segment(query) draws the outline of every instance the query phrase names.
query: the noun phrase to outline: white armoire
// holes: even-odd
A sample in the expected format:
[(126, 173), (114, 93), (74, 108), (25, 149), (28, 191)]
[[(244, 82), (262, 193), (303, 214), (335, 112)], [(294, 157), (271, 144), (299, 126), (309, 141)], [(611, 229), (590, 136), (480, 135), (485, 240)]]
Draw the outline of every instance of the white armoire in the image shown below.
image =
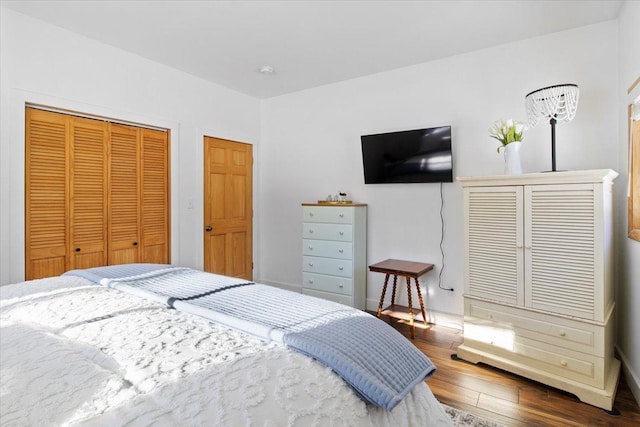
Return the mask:
[(464, 190), (465, 289), (464, 300), (464, 342), (457, 349), (457, 357), (475, 363), (482, 362), (575, 394), (582, 401), (611, 411), (619, 376), (620, 362), (614, 358), (615, 329), (613, 275), (612, 182), (618, 174), (611, 170), (589, 170), (459, 178)]

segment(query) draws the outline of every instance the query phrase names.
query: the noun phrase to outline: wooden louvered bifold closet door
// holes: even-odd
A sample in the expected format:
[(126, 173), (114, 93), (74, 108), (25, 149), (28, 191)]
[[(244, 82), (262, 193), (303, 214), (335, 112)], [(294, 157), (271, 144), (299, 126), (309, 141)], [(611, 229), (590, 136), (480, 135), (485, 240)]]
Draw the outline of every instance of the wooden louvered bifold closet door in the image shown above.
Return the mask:
[(32, 109), (26, 109), (26, 126), (25, 179), (25, 243), (26, 253), (25, 274), (28, 279), (58, 275), (66, 270), (68, 253), (67, 213), (68, 209), (67, 184), (67, 138), (70, 124), (66, 116)]
[(25, 222), (25, 276), (27, 280), (58, 275), (70, 269), (136, 262), (169, 263), (169, 145), (169, 132), (115, 124), (103, 121), (26, 108)]
[(141, 162), (142, 208), (141, 212), (142, 248), (144, 262), (155, 263), (169, 263), (169, 224), (170, 220), (168, 208), (169, 202), (169, 171), (168, 132), (141, 128)]
[(139, 261), (140, 235), (140, 227), (139, 212), (140, 208), (139, 157), (140, 128), (114, 124), (110, 124), (111, 155), (110, 168), (110, 199), (109, 230), (110, 264), (134, 263)]
[(107, 148), (107, 134), (104, 122), (88, 119), (72, 117), (71, 136), (70, 202), (69, 207), (71, 247), (70, 262), (69, 268), (74, 269), (90, 268), (107, 265)]

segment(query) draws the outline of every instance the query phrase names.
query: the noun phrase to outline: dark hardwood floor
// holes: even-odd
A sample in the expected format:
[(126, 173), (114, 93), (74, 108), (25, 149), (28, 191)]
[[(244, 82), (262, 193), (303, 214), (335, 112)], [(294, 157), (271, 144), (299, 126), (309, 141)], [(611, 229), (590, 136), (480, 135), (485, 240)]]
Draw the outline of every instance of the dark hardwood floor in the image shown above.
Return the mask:
[[(475, 365), (461, 360), (452, 360), (451, 355), (455, 354), (457, 346), (462, 343), (462, 331), (430, 324), (428, 328), (416, 327), (414, 344), (430, 358), (437, 367), (437, 371), (427, 382), (437, 399), (443, 403), (505, 426), (640, 426), (640, 409), (622, 375), (613, 407), (620, 412), (620, 416), (611, 416), (600, 409), (581, 402), (573, 395), (498, 369), (482, 364)], [(409, 339), (409, 326), (384, 318)]]

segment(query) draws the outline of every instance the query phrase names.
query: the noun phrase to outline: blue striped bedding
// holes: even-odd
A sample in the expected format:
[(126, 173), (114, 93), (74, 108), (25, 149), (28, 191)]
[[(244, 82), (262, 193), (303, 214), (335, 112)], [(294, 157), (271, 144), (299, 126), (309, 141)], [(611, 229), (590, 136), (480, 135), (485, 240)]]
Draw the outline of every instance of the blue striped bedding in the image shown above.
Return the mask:
[(148, 264), (129, 264), (82, 270), (74, 270), (64, 274), (84, 277), (97, 283), (165, 303), (169, 306), (243, 331), (266, 340), (279, 342), (313, 358), (330, 367), (339, 375), (367, 402), (391, 410), (417, 384), (434, 373), (435, 365), (407, 339), (386, 323), (366, 313), (344, 305), (240, 279), (217, 275), (187, 268)]

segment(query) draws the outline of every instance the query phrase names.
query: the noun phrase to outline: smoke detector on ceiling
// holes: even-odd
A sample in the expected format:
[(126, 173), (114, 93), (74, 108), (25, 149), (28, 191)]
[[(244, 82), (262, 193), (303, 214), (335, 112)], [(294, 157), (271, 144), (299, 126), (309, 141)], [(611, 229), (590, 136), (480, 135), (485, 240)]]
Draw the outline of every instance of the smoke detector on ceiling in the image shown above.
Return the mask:
[(259, 73), (266, 75), (271, 75), (275, 74), (275, 71), (273, 67), (268, 65), (262, 65), (258, 70)]

